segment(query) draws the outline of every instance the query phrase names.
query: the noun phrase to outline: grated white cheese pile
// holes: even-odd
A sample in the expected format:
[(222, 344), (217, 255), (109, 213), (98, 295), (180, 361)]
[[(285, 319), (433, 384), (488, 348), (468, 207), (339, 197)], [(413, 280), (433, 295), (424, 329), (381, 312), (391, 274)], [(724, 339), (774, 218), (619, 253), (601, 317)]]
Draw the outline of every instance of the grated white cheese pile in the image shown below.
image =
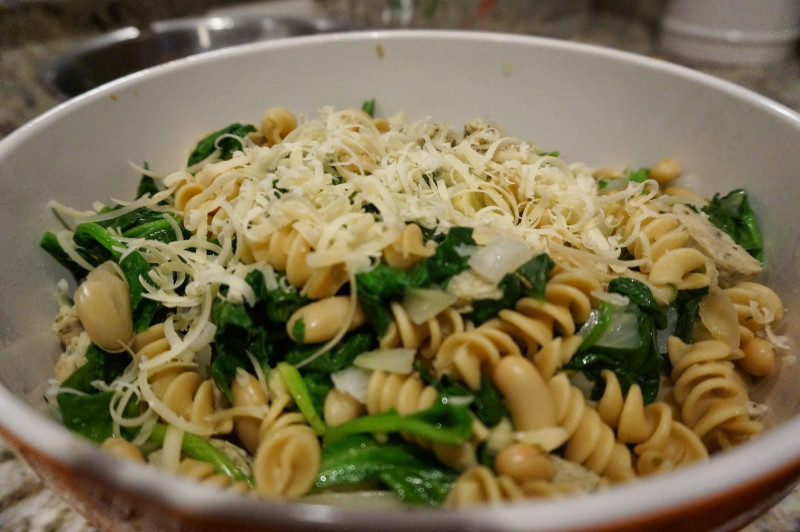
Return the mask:
[[(169, 215), (179, 239), (169, 244), (117, 236), (130, 250), (137, 249), (152, 266), (144, 295), (175, 310), (164, 325), (170, 349), (150, 359), (139, 360), (137, 369), (115, 384), (120, 395), (119, 413), (133, 393), (174, 426), (196, 434), (209, 434), (208, 429), (176, 417), (152, 392), (147, 376), (171, 363), (200, 365), (195, 357), (213, 341), (215, 325), (209, 320), (213, 298), (252, 303), (256, 297), (244, 277), (255, 268), (262, 270), (271, 289), (279, 280), (270, 266), (247, 257), (245, 243), (263, 242), (283, 227), (292, 226), (312, 247), (306, 262), (312, 267), (344, 265), (348, 278), (370, 267), (385, 248), (397, 240), (408, 221), (443, 233), (453, 226), (474, 227), (474, 238), (481, 246), (499, 238), (523, 240), (532, 252), (546, 252), (555, 257), (565, 253), (603, 272), (636, 264), (619, 259), (621, 250), (636, 237), (617, 230), (621, 219), (610, 206), (626, 205), (628, 212), (648, 203), (658, 204), (656, 182), (628, 183), (622, 189), (601, 195), (591, 169), (583, 164), (567, 164), (554, 154), (546, 154), (536, 145), (513, 137), (495, 125), (482, 120), (472, 120), (461, 130), (428, 119), (408, 122), (401, 113), (380, 124), (359, 109), (338, 110), (327, 107), (314, 119), (305, 118), (284, 140), (270, 147), (247, 138), (228, 161), (214, 156), (194, 166), (161, 176), (140, 167), (140, 172), (162, 180), (166, 190), (133, 202), (116, 201), (125, 209), (109, 215), (77, 212), (54, 203), (55, 209), (80, 221), (95, 221), (143, 206), (165, 211), (176, 210), (192, 235), (186, 239)], [(486, 297), (497, 285), (470, 271), (454, 278), (449, 287), (458, 297)], [(182, 209), (158, 203), (191, 185), (198, 191)], [(66, 232), (58, 240), (73, 259), (84, 265)], [(152, 413), (144, 413), (136, 422), (155, 422)]]

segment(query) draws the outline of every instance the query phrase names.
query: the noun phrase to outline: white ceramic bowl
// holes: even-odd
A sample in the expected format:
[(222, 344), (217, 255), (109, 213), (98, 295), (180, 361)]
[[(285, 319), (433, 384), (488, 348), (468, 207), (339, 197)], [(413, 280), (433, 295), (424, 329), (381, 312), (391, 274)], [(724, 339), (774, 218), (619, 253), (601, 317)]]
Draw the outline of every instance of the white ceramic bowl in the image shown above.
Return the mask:
[(354, 509), (259, 501), (220, 493), (131, 464), (114, 461), (52, 422), (41, 408), (40, 396), (59, 349), (49, 327), (57, 310), (53, 284), (66, 275), (37, 245), (42, 230), (57, 226), (45, 203), (51, 198), (86, 209), (94, 199), (131, 196), (138, 178), (127, 161), (147, 161), (156, 171), (177, 167), (187, 148), (204, 133), (236, 120), (257, 121), (268, 106), (281, 105), (312, 115), (321, 105), (352, 106), (374, 96), (380, 112), (406, 111), (411, 118), (430, 115), (456, 124), (478, 116), (498, 121), (515, 134), (561, 152), (564, 158), (597, 166), (642, 166), (668, 155), (683, 162), (686, 183), (703, 195), (747, 187), (766, 236), (766, 282), (777, 288), (787, 305), (785, 333), (800, 339), (800, 233), (796, 229), (796, 206), (800, 198), (800, 118), (790, 111), (742, 88), (657, 60), (584, 45), (515, 36), (445, 32), (372, 32), (296, 38), (229, 49), (180, 61), (131, 76), (71, 100), (16, 131), (0, 143), (0, 188), (3, 266), (0, 314), (0, 431), (51, 485), (100, 525), (116, 529), (214, 529), (253, 528), (434, 529), (699, 529), (740, 526), (778, 500), (800, 473), (800, 417), (795, 416), (800, 399), (797, 372), (790, 368), (768, 378), (764, 391), (782, 423), (755, 440), (694, 467), (586, 496), (459, 513)]

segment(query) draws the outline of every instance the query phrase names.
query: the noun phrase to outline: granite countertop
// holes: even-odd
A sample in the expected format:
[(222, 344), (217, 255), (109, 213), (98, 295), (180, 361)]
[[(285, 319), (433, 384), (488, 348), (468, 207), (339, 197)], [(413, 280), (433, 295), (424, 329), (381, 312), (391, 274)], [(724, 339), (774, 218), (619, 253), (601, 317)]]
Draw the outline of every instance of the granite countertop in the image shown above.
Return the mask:
[[(214, 0), (142, 2), (119, 0), (115, 2), (93, 2), (85, 0), (38, 2), (24, 8), (17, 3), (0, 1), (0, 138), (64, 100), (44, 84), (41, 72), (50, 60), (88, 37), (125, 25), (137, 25), (148, 20), (198, 14), (216, 6)], [(95, 530), (87, 521), (42, 484), (33, 472), (0, 441), (0, 530), (59, 531), (82, 531)], [(796, 54), (779, 64), (741, 67), (698, 65), (692, 67), (752, 89), (800, 113), (800, 55)], [(658, 48), (653, 17), (635, 17), (617, 12), (600, 12), (575, 39), (582, 41), (647, 55), (664, 57)], [(747, 532), (800, 530), (800, 488), (796, 488), (769, 512), (743, 530)]]

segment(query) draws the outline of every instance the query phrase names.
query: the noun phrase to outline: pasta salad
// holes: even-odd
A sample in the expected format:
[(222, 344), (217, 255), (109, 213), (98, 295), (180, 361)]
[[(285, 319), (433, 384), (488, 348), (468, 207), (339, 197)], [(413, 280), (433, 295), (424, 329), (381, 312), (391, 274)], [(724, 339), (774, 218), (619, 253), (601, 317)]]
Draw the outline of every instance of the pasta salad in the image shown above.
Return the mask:
[(68, 428), (96, 442), (107, 452), (245, 493), (314, 501), (373, 493), (393, 502), (450, 508), (590, 491), (701, 461), (757, 435), (765, 429), (767, 408), (749, 397), (754, 382), (770, 373), (787, 342), (773, 330), (784, 312), (779, 296), (756, 280), (762, 266), (761, 237), (744, 191), (736, 190), (706, 199), (674, 184), (682, 169), (668, 158), (641, 169), (590, 168), (515, 137), (490, 121), (475, 118), (459, 128), (430, 119), (376, 118), (373, 101), (360, 108), (322, 108), (315, 117), (298, 116), (284, 107), (269, 108), (258, 126), (235, 123), (200, 140), (179, 169), (163, 175), (144, 166), (136, 198), (82, 211), (50, 202), (67, 227), (43, 235), (40, 245), (72, 273), (77, 287), (59, 283), (60, 309), (53, 327), (64, 346), (47, 396), (55, 416)]

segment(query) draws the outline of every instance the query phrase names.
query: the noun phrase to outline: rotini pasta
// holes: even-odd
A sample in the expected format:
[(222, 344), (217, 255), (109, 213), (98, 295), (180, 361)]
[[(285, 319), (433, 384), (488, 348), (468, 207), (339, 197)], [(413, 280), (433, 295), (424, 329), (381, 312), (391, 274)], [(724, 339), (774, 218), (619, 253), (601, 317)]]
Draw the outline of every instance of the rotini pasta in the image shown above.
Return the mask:
[(624, 398), (617, 378), (612, 372), (604, 369), (605, 390), (597, 405), (597, 409), (603, 421), (616, 430), (618, 440), (623, 443), (635, 445), (633, 450), (637, 457), (637, 472), (642, 475), (669, 470), (682, 465), (707, 458), (708, 454), (706, 448), (699, 438), (682, 424), (673, 419), (671, 407), (663, 402), (656, 402), (645, 405), (638, 385), (631, 386)]
[(460, 313), (453, 309), (448, 309), (418, 325), (412, 322), (407, 312), (400, 303), (392, 302), (390, 308), (394, 319), (389, 325), (380, 340), (380, 347), (385, 348), (391, 348), (400, 346), (406, 348), (417, 349), (422, 357), (431, 358), (438, 350), (445, 338), (454, 333), (464, 332), (469, 326)]
[(472, 330), (452, 334), (445, 339), (437, 351), (433, 360), (433, 365), (438, 374), (449, 374), (455, 378), (463, 380), (474, 390), (478, 389), (480, 385), (480, 378), (484, 371), (490, 374), (501, 358), (511, 355), (522, 355), (522, 351), (512, 336), (504, 330), (499, 322), (488, 322)]
[[(430, 408), (439, 397), (439, 392), (430, 385), (425, 385), (417, 372), (409, 375), (389, 374), (379, 371), (374, 371), (370, 378), (366, 393), (365, 405), (367, 413), (374, 414), (384, 412), (390, 409), (395, 409), (401, 414), (413, 414)], [(447, 445), (439, 443), (434, 443), (418, 438), (411, 438), (424, 447), (431, 448), (441, 461), (456, 470), (462, 470), (477, 464), (476, 451), (476, 445), (480, 442), (475, 438), (461, 445)]]
[(742, 378), (736, 374), (731, 359), (735, 352), (722, 342), (714, 340), (707, 340), (688, 345), (673, 337), (669, 344), (669, 353), (672, 364), (673, 394), (681, 409), (682, 420), (698, 435), (711, 450), (728, 447), (763, 431), (764, 425), (751, 417), (746, 386)]
[[(54, 329), (65, 346), (51, 391), (65, 424), (95, 440), (110, 454), (140, 461), (234, 491), (294, 499), (328, 490), (386, 489), (407, 502), (456, 508), (586, 492), (692, 464), (754, 437), (766, 427), (750, 395), (754, 382), (770, 374), (787, 345), (778, 330), (784, 310), (779, 295), (757, 280), (760, 260), (717, 228), (708, 212), (718, 201), (701, 199), (675, 181), (681, 171), (677, 161), (662, 158), (649, 169), (596, 169), (563, 160), (483, 119), (470, 120), (461, 130), (432, 120), (406, 121), (403, 115), (375, 118), (367, 109), (323, 107), (314, 119), (278, 106), (267, 109), (258, 126), (237, 123), (202, 138), (183, 167), (164, 176), (147, 169), (147, 193), (134, 201), (76, 217), (76, 227), (53, 236), (63, 251), (56, 256), (77, 271), (74, 298), (63, 297)], [(108, 403), (108, 415), (95, 425), (82, 417)]]

